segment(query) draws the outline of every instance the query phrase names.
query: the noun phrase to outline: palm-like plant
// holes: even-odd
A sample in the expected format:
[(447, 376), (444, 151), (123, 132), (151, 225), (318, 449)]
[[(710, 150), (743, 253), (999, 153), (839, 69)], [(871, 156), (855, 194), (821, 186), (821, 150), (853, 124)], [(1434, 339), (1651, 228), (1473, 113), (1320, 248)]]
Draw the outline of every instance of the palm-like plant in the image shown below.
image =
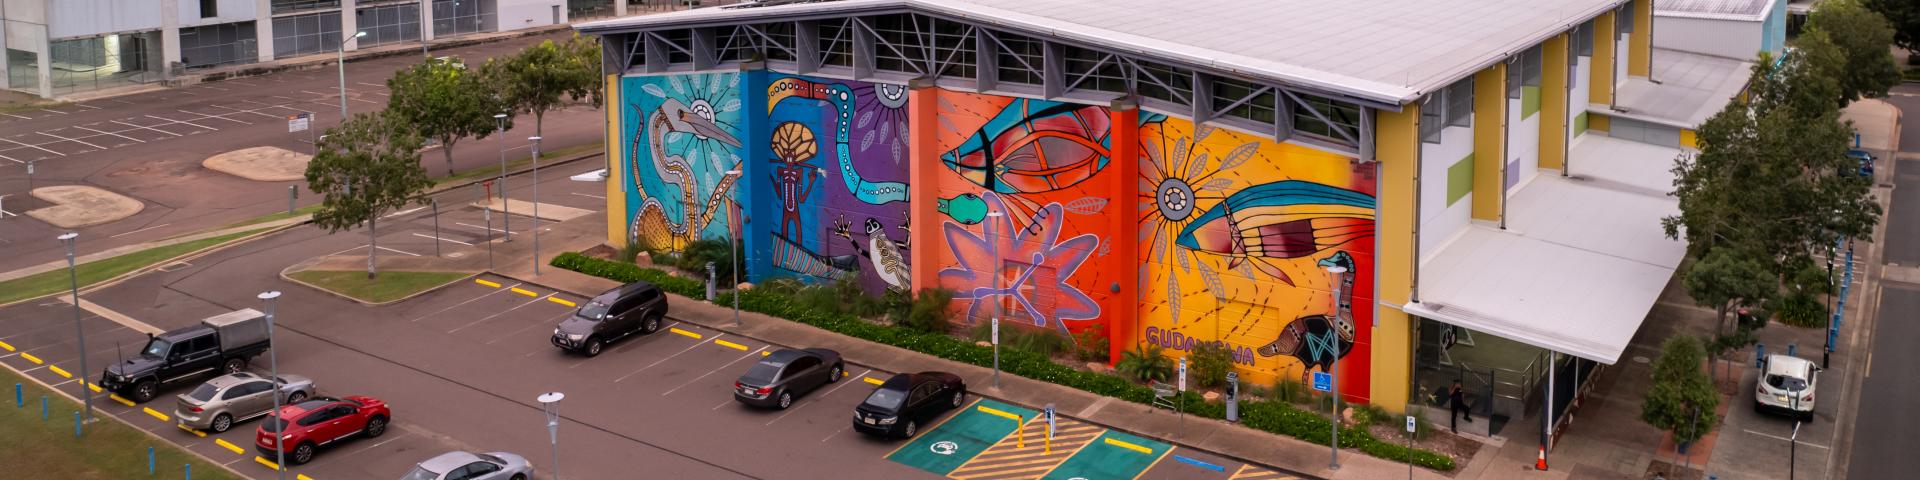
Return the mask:
[(1168, 378), (1173, 361), (1163, 355), (1163, 349), (1156, 345), (1144, 345), (1123, 353), (1121, 361), (1116, 365), (1116, 369), (1128, 376), (1140, 381), (1164, 381)]

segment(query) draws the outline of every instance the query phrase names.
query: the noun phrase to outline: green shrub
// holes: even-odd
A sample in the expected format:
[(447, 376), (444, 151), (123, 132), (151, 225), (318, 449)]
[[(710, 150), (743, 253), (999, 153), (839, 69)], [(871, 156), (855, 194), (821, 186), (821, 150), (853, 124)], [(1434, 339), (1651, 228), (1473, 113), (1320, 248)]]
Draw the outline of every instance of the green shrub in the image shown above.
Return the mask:
[(1281, 378), (1274, 385), (1272, 391), (1272, 396), (1277, 400), (1291, 404), (1296, 404), (1304, 402), (1308, 399), (1308, 390), (1307, 385), (1297, 379), (1289, 378)]
[(1768, 308), (1781, 323), (1798, 327), (1808, 328), (1825, 326), (1827, 318), (1825, 306), (1813, 295), (1804, 291), (1790, 293), (1782, 298), (1768, 300)]
[(889, 292), (886, 298), (895, 303), (890, 309), (890, 318), (893, 324), (916, 332), (945, 334), (950, 327), (949, 313), (947, 307), (951, 304), (953, 295), (951, 291), (940, 289), (925, 289), (911, 296)]
[(715, 267), (715, 274), (721, 285), (731, 284), (734, 263), (745, 258), (735, 256), (743, 253), (732, 248), (738, 243), (729, 240), (705, 239), (689, 243), (685, 249), (675, 253), (672, 265), (682, 270), (705, 275), (707, 262), (712, 262)]
[(1148, 344), (1123, 353), (1121, 361), (1116, 365), (1116, 370), (1127, 376), (1142, 382), (1153, 380), (1164, 381), (1168, 378), (1172, 366), (1172, 360), (1164, 356), (1162, 347), (1155, 345)]
[(1390, 414), (1383, 408), (1376, 405), (1366, 404), (1352, 406), (1354, 413), (1354, 420), (1357, 424), (1364, 425), (1392, 425), (1396, 424), (1397, 417)]
[(637, 243), (628, 243), (622, 247), (616, 252), (615, 259), (625, 263), (632, 264), (636, 262), (637, 256), (641, 252), (646, 250)]
[(1078, 346), (1075, 357), (1084, 362), (1092, 362), (1097, 361), (1105, 363), (1110, 357), (1110, 342), (1106, 334), (1106, 327), (1100, 323), (1094, 323), (1073, 334)]
[(1233, 362), (1232, 352), (1223, 344), (1211, 342), (1197, 344), (1188, 355), (1190, 373), (1199, 388), (1212, 388), (1219, 387), (1224, 385), (1226, 373), (1231, 370)]
[(1043, 357), (1050, 358), (1071, 348), (1070, 341), (1066, 337), (1049, 330), (1017, 325), (1007, 322), (1002, 322), (1003, 343), (1009, 347), (1037, 354)]
[(644, 268), (631, 264), (598, 259), (571, 252), (567, 252), (556, 257), (550, 262), (552, 266), (625, 283), (644, 281), (651, 283), (666, 291), (691, 298), (704, 298), (705, 286), (702, 281), (672, 276), (660, 270)]

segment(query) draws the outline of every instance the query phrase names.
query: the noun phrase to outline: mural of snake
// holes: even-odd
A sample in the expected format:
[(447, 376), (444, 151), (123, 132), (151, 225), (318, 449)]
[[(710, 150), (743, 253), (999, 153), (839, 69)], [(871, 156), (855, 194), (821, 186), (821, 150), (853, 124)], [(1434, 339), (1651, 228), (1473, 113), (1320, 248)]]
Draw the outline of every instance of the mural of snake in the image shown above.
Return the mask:
[(849, 145), (851, 124), (855, 107), (853, 91), (848, 87), (840, 84), (817, 83), (795, 78), (784, 78), (772, 82), (768, 88), (769, 101), (768, 108), (770, 114), (775, 106), (788, 99), (808, 99), (828, 102), (835, 110), (835, 133), (836, 153), (841, 175), (849, 192), (853, 193), (860, 201), (875, 205), (907, 201), (908, 189), (904, 182), (876, 182), (867, 180), (856, 170), (851, 156), (852, 150)]
[[(697, 186), (691, 167), (683, 156), (666, 154), (666, 136), (669, 132), (692, 135), (714, 140), (731, 147), (739, 147), (741, 142), (714, 123), (676, 99), (665, 99), (660, 107), (653, 112), (645, 125), (647, 143), (650, 148), (653, 170), (659, 174), (663, 183), (674, 186), (682, 192), (683, 218), (677, 223), (667, 218), (664, 207), (659, 198), (646, 197), (646, 189), (638, 189), (644, 201), (629, 230), (630, 240), (646, 247), (655, 249), (682, 250), (689, 243), (698, 239), (698, 232), (711, 222), (738, 175), (724, 175), (697, 209), (695, 199)], [(629, 178), (641, 179), (640, 162), (634, 161)], [(636, 135), (630, 148), (636, 155), (641, 137)]]

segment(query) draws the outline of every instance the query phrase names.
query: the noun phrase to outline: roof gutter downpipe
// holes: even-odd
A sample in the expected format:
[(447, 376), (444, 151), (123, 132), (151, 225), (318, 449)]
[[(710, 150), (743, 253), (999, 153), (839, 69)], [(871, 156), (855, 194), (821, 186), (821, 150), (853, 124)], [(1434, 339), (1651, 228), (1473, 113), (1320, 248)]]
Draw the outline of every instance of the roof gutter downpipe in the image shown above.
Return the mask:
[[(1411, 212), (1412, 219), (1411, 228), (1412, 237), (1410, 242), (1411, 248), (1409, 294), (1408, 299), (1409, 303), (1419, 303), (1420, 268), (1421, 262), (1421, 226), (1420, 203), (1422, 192), (1421, 172), (1423, 167), (1424, 143), (1416, 143), (1416, 147), (1413, 151), (1414, 163), (1412, 171), (1414, 191), (1413, 193), (1414, 207)], [(1423, 111), (1421, 116), (1416, 116), (1416, 132), (1418, 132), (1418, 120), (1425, 115)], [(1376, 173), (1376, 186), (1380, 181), (1381, 174)], [(1375, 196), (1381, 194), (1377, 186)]]

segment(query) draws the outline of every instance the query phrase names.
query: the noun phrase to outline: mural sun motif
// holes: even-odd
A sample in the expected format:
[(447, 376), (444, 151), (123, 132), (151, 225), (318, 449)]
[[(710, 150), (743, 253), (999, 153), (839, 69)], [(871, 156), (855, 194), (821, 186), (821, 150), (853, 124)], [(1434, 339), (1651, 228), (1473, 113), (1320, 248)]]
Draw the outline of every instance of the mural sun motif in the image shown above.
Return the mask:
[[(1140, 242), (1149, 244), (1150, 256), (1164, 264), (1178, 264), (1184, 273), (1198, 270), (1207, 289), (1217, 299), (1225, 299), (1226, 293), (1218, 274), (1204, 262), (1197, 261), (1200, 252), (1176, 246), (1177, 238), (1200, 213), (1202, 201), (1212, 204), (1224, 200), (1236, 182), (1227, 178), (1213, 178), (1220, 173), (1229, 171), (1251, 159), (1258, 149), (1258, 142), (1247, 142), (1233, 149), (1216, 163), (1206, 153), (1194, 148), (1214, 132), (1214, 126), (1198, 125), (1192, 138), (1180, 138), (1171, 146), (1163, 145), (1166, 139), (1159, 135), (1141, 135), (1142, 163), (1140, 167), (1140, 211), (1146, 212), (1140, 222)], [(1180, 311), (1180, 283), (1168, 274), (1169, 308), (1175, 312)], [(1150, 276), (1150, 264), (1141, 264), (1138, 278), (1143, 289)], [(1252, 273), (1242, 268), (1241, 273), (1251, 279)]]
[(885, 151), (896, 164), (902, 162), (906, 155), (906, 132), (908, 128), (908, 117), (906, 109), (908, 99), (907, 88), (902, 85), (873, 83), (854, 87), (853, 91), (857, 99), (855, 127), (865, 132), (859, 141), (859, 152), (864, 153)]
[[(639, 101), (627, 103), (638, 120), (629, 148), (633, 194), (638, 208), (629, 227), (629, 240), (651, 248), (679, 250), (698, 238), (726, 206), (730, 190), (738, 175), (727, 175), (722, 172), (739, 168), (741, 160), (737, 152), (742, 146), (740, 126), (735, 123), (742, 105), (737, 88), (737, 73), (667, 77), (665, 88), (650, 82), (639, 89), (660, 100), (657, 108), (646, 110)], [(737, 211), (728, 211), (727, 230), (738, 232)]]

